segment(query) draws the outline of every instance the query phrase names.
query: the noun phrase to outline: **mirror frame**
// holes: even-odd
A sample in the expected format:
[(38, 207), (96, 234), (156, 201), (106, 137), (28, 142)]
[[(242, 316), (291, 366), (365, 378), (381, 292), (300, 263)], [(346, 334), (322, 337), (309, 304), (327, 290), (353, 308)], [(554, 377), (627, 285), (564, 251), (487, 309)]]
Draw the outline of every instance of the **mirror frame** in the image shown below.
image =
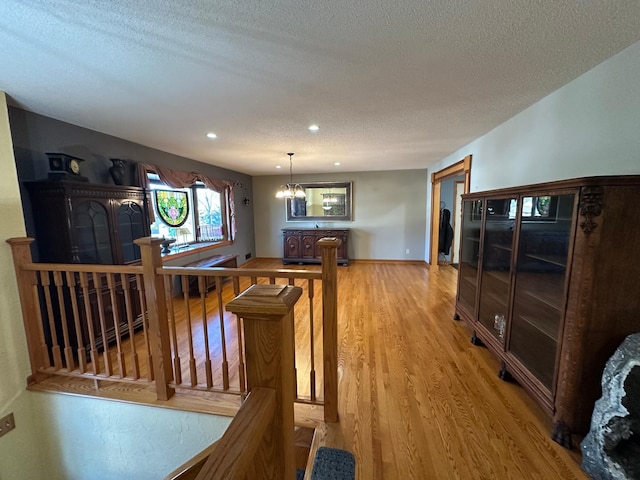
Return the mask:
[(285, 204), (286, 220), (288, 222), (306, 221), (321, 222), (344, 221), (352, 221), (352, 181), (347, 182), (327, 182), (305, 183), (300, 183), (299, 185), (306, 190), (308, 188), (346, 188), (345, 203), (345, 215), (327, 216), (308, 216), (300, 217), (292, 215), (291, 198), (286, 198)]

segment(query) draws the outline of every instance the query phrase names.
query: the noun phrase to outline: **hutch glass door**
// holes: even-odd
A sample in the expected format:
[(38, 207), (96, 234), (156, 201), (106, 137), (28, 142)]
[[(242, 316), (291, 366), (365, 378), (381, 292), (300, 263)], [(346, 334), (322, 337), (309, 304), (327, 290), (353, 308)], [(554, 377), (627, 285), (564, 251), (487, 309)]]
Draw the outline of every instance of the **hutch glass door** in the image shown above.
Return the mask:
[(480, 245), (481, 222), (483, 201), (463, 201), (463, 208), (462, 237), (459, 266), (459, 284), (458, 301), (467, 311), (470, 315), (475, 316), (476, 306), (476, 299)]
[(111, 234), (109, 222), (109, 215), (107, 209), (102, 203), (95, 201), (84, 201), (75, 205), (73, 220), (73, 233), (76, 241), (77, 253), (77, 262), (85, 264), (114, 264), (111, 240)]
[(510, 335), (509, 351), (551, 392), (553, 388), (557, 350), (566, 300), (565, 295), (565, 280), (571, 236), (574, 201), (574, 193), (560, 195), (522, 196), (519, 240), (513, 313)]
[(481, 282), (482, 288), (479, 304), (479, 320), (502, 344), (505, 340), (505, 332), (509, 309), (511, 269), (511, 261), (514, 237), (514, 230), (517, 199), (515, 197), (496, 199), (487, 199), (483, 245)]

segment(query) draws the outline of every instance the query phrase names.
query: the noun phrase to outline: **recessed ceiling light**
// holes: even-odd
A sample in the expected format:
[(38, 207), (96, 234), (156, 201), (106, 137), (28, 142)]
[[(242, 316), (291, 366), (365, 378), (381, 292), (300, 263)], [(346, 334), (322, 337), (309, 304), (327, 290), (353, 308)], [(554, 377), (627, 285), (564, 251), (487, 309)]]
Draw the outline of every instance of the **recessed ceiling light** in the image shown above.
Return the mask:
[(276, 169), (281, 169), (282, 168), (281, 165), (276, 165)]
[(315, 124), (313, 124), (309, 126), (308, 129), (313, 132), (317, 132), (319, 130), (319, 126)]
[(340, 166), (341, 165), (340, 162), (335, 162), (334, 165), (336, 166)]
[(210, 139), (216, 139), (217, 137), (218, 136), (214, 133), (212, 132), (208, 132), (206, 136)]

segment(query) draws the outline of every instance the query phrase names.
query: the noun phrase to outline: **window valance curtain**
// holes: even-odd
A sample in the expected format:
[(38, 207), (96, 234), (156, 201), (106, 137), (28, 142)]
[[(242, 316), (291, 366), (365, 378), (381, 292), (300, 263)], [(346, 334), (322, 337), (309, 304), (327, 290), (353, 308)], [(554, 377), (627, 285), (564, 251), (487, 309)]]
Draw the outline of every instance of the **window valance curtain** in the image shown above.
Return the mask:
[(224, 191), (228, 197), (231, 235), (231, 239), (235, 239), (237, 228), (235, 212), (235, 204), (233, 192), (233, 182), (226, 180), (213, 178), (199, 173), (182, 171), (165, 168), (150, 164), (142, 163), (138, 163), (138, 177), (141, 181), (144, 187), (149, 188), (149, 181), (146, 173), (157, 174), (162, 183), (173, 188), (185, 188), (193, 186), (198, 181), (202, 182), (207, 188), (218, 191)]

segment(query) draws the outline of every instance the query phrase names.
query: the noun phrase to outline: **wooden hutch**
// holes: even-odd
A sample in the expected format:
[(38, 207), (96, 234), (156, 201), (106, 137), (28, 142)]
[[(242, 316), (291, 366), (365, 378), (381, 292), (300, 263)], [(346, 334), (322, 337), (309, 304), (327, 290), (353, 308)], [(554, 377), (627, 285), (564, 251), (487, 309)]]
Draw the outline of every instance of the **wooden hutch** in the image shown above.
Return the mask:
[(640, 331), (640, 249), (637, 245), (640, 229), (636, 211), (640, 205), (640, 175), (585, 178), (526, 186), (463, 195), (463, 214), (458, 285), (455, 318), (464, 320), (473, 331), (472, 343), (485, 345), (501, 360), (500, 378), (507, 379), (513, 376), (554, 419), (553, 438), (562, 445), (571, 446), (571, 433), (583, 434), (588, 431), (593, 406), (600, 394), (600, 380), (606, 362), (627, 334)]

